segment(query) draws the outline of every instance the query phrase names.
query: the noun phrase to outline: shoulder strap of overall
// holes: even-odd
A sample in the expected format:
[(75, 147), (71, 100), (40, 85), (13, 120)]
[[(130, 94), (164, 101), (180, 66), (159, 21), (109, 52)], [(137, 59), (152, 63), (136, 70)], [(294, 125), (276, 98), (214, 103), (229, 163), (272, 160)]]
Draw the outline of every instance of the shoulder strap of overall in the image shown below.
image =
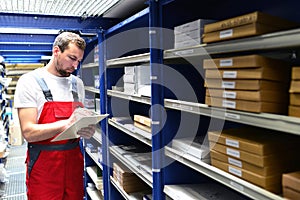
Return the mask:
[(71, 75), (72, 79), (72, 93), (74, 101), (77, 102), (79, 101), (77, 89), (77, 81), (75, 76), (73, 75)]
[(34, 76), (36, 80), (40, 86), (44, 94), (46, 100), (49, 101), (53, 101), (53, 98), (51, 92), (48, 87), (44, 79), (44, 78), (41, 77), (37, 74), (39, 73), (34, 73)]

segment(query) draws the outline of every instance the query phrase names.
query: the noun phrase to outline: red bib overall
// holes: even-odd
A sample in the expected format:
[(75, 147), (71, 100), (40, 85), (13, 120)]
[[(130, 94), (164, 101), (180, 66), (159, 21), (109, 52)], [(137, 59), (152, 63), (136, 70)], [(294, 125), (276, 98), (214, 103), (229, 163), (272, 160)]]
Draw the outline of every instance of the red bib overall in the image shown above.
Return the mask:
[[(79, 139), (71, 140), (67, 140), (55, 142), (51, 142), (52, 138), (40, 142), (28, 143), (27, 160), (26, 158), (27, 169), (26, 180), (28, 200), (82, 200), (84, 195), (83, 176), (83, 157), (79, 143)], [(78, 102), (63, 102), (47, 101), (44, 105), (40, 118), (38, 122), (40, 124), (50, 123), (68, 118), (78, 106), (83, 107), (82, 103)]]

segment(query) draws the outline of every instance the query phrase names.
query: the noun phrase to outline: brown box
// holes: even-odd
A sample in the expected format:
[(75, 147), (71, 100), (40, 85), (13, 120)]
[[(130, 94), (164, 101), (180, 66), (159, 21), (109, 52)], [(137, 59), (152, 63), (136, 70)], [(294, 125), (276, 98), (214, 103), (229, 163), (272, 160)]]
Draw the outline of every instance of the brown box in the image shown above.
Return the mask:
[(292, 79), (289, 92), (292, 93), (300, 93), (300, 79), (299, 81), (293, 80)]
[(242, 161), (245, 161), (259, 167), (264, 167), (273, 165), (277, 165), (279, 163), (284, 161), (285, 160), (291, 159), (292, 155), (287, 155), (287, 152), (283, 152), (274, 154), (270, 154), (263, 156), (251, 153), (241, 150), (235, 149), (237, 148), (228, 147), (224, 145), (217, 143), (210, 142), (210, 149), (238, 159)]
[(206, 104), (210, 106), (219, 107), (249, 112), (262, 113), (260, 112), (267, 113), (286, 114), (287, 112), (287, 105), (281, 104), (283, 103), (262, 102), (253, 101), (241, 100), (231, 100), (220, 98), (209, 97), (205, 97), (205, 104)]
[(285, 199), (294, 200), (299, 200), (300, 198), (300, 192), (298, 192), (292, 189), (285, 187), (283, 187), (283, 196)]
[(284, 167), (285, 167), (283, 162), (279, 163), (282, 165), (274, 165), (262, 167), (257, 166), (242, 160), (223, 154), (213, 150), (211, 150), (210, 153), (211, 158), (240, 168), (247, 170), (259, 175), (264, 176), (268, 176), (281, 173), (281, 172), (285, 170)]
[(300, 144), (300, 138), (293, 135), (284, 135), (271, 130), (267, 130), (255, 127), (246, 126), (244, 127), (225, 129), (221, 131), (208, 131), (208, 140), (212, 142), (216, 142), (226, 146), (231, 147), (245, 151), (251, 153), (259, 155), (266, 155), (270, 154), (279, 153), (285, 150), (298, 148)]
[(216, 167), (245, 180), (250, 182), (263, 188), (274, 193), (281, 193), (282, 186), (281, 185), (281, 174), (279, 174), (271, 176), (262, 176), (241, 168), (213, 159), (211, 159), (211, 164)]
[(134, 115), (134, 121), (138, 122), (149, 127), (151, 127), (151, 118), (139, 115)]
[(300, 117), (300, 106), (295, 106), (291, 105), (287, 108), (289, 108), (288, 115), (291, 116), (296, 117)]
[(300, 80), (300, 66), (296, 66), (298, 67), (293, 67), (292, 70), (292, 80)]
[(218, 68), (222, 69), (243, 68), (255, 68), (260, 67), (277, 68), (281, 68), (288, 67), (288, 64), (282, 60), (269, 58), (264, 56), (254, 54), (254, 55), (237, 56), (231, 57), (222, 58), (206, 59), (203, 60), (203, 68), (206, 69), (214, 69)]
[(134, 124), (134, 126), (143, 130), (147, 132), (151, 133), (151, 127), (147, 126), (135, 121)]
[(236, 27), (224, 30), (206, 33), (203, 34), (203, 43), (209, 43), (234, 39), (247, 37), (251, 36), (260, 35), (278, 30), (279, 30), (279, 28), (263, 24), (255, 23), (251, 23), (253, 24), (249, 24)]
[(290, 93), (290, 105), (296, 106), (300, 106), (300, 93)]
[(283, 174), (282, 177), (282, 186), (288, 188), (292, 189), (300, 193), (300, 171), (294, 171), (296, 172), (287, 173)]
[(246, 90), (275, 90), (288, 91), (289, 86), (286, 84), (274, 81), (260, 80), (241, 80), (229, 79), (225, 80), (217, 79), (206, 79), (205, 81), (205, 85), (203, 86), (210, 88), (220, 88), (227, 89)]
[(275, 90), (258, 90), (254, 91), (240, 90), (216, 89), (210, 88), (212, 89), (207, 88), (206, 91), (206, 96), (209, 97), (214, 97), (230, 99), (246, 100), (253, 101), (273, 102), (276, 103), (287, 103), (288, 101), (288, 92), (286, 92)]
[(253, 23), (257, 22), (258, 23), (265, 24), (269, 24), (275, 27), (282, 28), (284, 28), (283, 29), (297, 26), (298, 24), (295, 23), (281, 18), (279, 17), (274, 16), (261, 12), (257, 11), (255, 12), (249, 13), (242, 15), (223, 20), (214, 23), (208, 24), (204, 26), (204, 32), (206, 33), (221, 30), (227, 29), (235, 27)]
[(271, 68), (265, 67), (257, 67), (259, 68), (254, 68), (234, 69), (206, 69), (205, 72), (205, 78), (220, 79), (259, 79), (277, 81), (287, 82), (288, 80), (289, 75), (286, 70), (282, 69)]

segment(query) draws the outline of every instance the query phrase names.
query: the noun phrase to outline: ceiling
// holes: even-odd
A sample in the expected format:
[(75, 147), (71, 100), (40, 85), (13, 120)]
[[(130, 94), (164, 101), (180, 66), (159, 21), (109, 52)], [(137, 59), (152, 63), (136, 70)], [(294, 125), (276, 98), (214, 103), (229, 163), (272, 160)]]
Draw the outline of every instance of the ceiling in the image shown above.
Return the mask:
[(64, 30), (70, 30), (75, 31), (85, 38), (88, 44), (87, 51), (92, 50), (97, 42), (97, 33), (101, 30), (106, 30), (123, 20), (141, 10), (147, 7), (146, 0), (2, 0), (0, 6), (0, 56), (4, 57), (6, 63), (38, 63), (47, 61), (51, 55), (52, 48), (52, 44), (59, 31)]

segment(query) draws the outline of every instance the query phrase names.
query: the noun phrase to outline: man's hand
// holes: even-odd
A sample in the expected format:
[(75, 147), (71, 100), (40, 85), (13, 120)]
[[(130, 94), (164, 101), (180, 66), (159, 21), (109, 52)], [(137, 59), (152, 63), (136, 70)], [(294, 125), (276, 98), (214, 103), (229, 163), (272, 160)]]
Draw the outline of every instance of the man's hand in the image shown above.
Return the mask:
[(96, 129), (96, 125), (94, 124), (92, 124), (87, 127), (81, 128), (77, 133), (77, 134), (86, 139), (90, 139), (94, 134)]

